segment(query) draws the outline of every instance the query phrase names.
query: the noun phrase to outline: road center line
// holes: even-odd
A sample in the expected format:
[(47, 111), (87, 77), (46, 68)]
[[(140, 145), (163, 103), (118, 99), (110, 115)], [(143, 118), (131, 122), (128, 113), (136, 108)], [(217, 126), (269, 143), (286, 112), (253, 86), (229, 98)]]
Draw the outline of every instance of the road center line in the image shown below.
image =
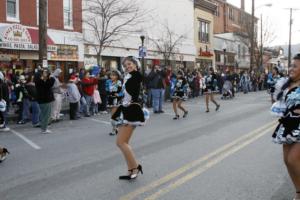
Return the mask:
[(106, 121), (102, 120), (100, 120), (92, 118), (89, 118), (87, 119), (95, 122), (99, 122), (107, 125), (111, 125), (111, 122)]
[(157, 180), (130, 193), (124, 196), (120, 197), (120, 200), (132, 200), (138, 196), (146, 192), (154, 189), (161, 185), (162, 185), (181, 175), (191, 169), (208, 160), (214, 157), (231, 148), (236, 145), (237, 145), (243, 141), (247, 140), (252, 137), (271, 127), (277, 123), (278, 122), (274, 121), (249, 133), (240, 137), (237, 139), (229, 143), (210, 153), (198, 159), (191, 162), (163, 177)]
[(32, 147), (37, 150), (39, 150), (42, 148), (36, 144), (32, 141), (20, 133), (16, 131), (11, 129), (10, 131), (15, 135), (22, 139), (24, 141)]
[(270, 127), (270, 128), (258, 134), (238, 145), (233, 147), (222, 153), (208, 162), (204, 165), (196, 169), (192, 172), (180, 178), (174, 182), (161, 189), (155, 193), (144, 199), (147, 200), (155, 200), (167, 193), (168, 193), (175, 189), (194, 178), (200, 175), (233, 154), (241, 150), (247, 146), (254, 142), (263, 136), (267, 133), (268, 133), (275, 127)]

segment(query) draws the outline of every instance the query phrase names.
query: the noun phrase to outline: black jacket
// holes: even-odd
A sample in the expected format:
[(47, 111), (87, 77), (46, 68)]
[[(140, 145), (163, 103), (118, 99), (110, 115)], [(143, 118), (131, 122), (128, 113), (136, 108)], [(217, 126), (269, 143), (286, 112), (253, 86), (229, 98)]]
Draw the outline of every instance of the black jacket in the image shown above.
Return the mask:
[(37, 99), (37, 92), (36, 88), (34, 84), (27, 84), (25, 87), (28, 93), (28, 97), (30, 101), (36, 101)]
[(164, 79), (166, 76), (166, 71), (165, 73), (162, 69), (161, 71), (156, 71), (152, 70), (148, 76), (149, 85), (150, 89), (163, 89), (165, 88), (164, 83)]
[(37, 100), (39, 104), (49, 103), (54, 101), (54, 96), (52, 90), (53, 84), (54, 86), (55, 79), (52, 77), (49, 78), (45, 81), (39, 77), (35, 79), (35, 83), (37, 92)]
[(1, 80), (0, 81), (0, 99), (4, 99), (8, 104), (9, 101), (9, 89), (8, 85), (5, 81)]

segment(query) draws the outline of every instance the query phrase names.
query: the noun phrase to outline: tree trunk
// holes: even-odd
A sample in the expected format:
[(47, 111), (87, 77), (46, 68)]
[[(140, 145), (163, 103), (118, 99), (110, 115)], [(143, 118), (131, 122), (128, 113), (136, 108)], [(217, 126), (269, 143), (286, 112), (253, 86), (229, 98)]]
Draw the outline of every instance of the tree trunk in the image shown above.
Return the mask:
[(100, 52), (98, 53), (97, 54), (97, 64), (98, 66), (102, 67), (102, 56)]

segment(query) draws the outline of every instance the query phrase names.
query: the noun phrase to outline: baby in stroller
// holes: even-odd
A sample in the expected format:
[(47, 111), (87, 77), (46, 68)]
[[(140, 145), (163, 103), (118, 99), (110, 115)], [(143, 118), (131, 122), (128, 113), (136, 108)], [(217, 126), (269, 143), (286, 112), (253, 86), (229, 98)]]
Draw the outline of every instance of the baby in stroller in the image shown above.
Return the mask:
[(222, 91), (222, 95), (221, 99), (232, 99), (233, 97), (232, 91), (233, 87), (232, 83), (230, 82), (232, 81), (226, 80), (223, 85)]

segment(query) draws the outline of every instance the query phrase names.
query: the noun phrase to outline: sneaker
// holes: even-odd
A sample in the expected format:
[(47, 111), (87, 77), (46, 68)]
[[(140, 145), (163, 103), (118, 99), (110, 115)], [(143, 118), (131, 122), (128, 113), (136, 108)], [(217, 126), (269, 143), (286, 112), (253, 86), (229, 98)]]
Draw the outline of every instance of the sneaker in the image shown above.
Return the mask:
[(6, 127), (2, 128), (0, 128), (0, 132), (1, 131), (5, 132), (10, 131), (10, 128)]
[(218, 111), (220, 107), (220, 105), (217, 105), (216, 107), (216, 111)]
[(161, 110), (157, 112), (161, 113), (165, 113), (164, 112), (163, 110)]
[(22, 124), (24, 124), (27, 123), (23, 120), (19, 121), (16, 123), (20, 125)]
[(42, 130), (42, 134), (49, 134), (53, 132), (48, 129), (44, 130)]
[(36, 128), (40, 127), (40, 124), (38, 122), (37, 124), (33, 124), (33, 127)]

